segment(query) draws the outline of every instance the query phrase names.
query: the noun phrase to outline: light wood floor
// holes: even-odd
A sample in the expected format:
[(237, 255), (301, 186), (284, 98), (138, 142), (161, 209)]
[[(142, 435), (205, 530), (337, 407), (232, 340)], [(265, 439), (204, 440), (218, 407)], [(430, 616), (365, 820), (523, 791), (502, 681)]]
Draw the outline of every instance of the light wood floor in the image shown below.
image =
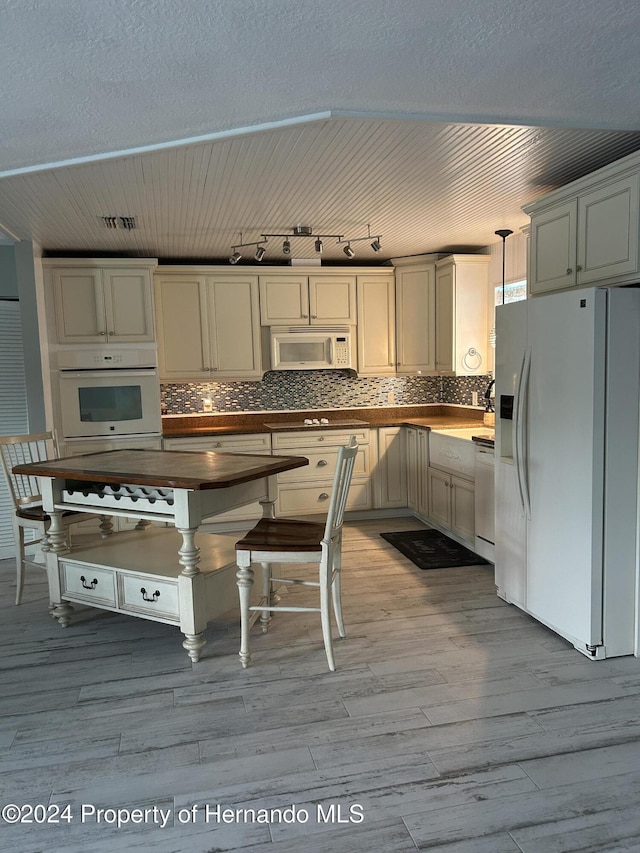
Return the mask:
[[(236, 614), (209, 627), (203, 661), (191, 666), (176, 628), (92, 610), (79, 611), (66, 630), (48, 616), (45, 576), (31, 570), (22, 607), (13, 607), (14, 569), (9, 561), (0, 562), (0, 802), (70, 805), (71, 824), (0, 825), (0, 849), (5, 853), (111, 853), (123, 850), (186, 853), (241, 850), (245, 853), (367, 853), (427, 850), (431, 853), (613, 853), (640, 850), (640, 661), (630, 658), (593, 662), (495, 595), (492, 565), (421, 572), (379, 537), (379, 531), (420, 527), (412, 518), (348, 524), (345, 535), (344, 602), (348, 638), (336, 645), (337, 673), (327, 671), (319, 626), (311, 614), (279, 614), (267, 636), (254, 632), (252, 668), (239, 668)], [(114, 811), (94, 816), (85, 807), (164, 810), (170, 814), (166, 828), (152, 822), (113, 826)], [(231, 823), (216, 817), (216, 805), (233, 810)]]

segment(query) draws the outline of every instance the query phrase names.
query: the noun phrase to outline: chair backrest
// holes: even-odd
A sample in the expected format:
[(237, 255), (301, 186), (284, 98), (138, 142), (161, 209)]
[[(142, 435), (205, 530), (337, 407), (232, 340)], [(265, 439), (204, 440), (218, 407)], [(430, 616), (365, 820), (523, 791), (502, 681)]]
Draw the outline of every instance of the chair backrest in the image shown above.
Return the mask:
[(42, 503), (38, 478), (20, 474), (14, 474), (12, 470), (15, 465), (58, 458), (58, 448), (55, 430), (43, 433), (14, 436), (0, 436), (0, 457), (10, 493), (16, 508)]
[(358, 451), (358, 444), (355, 436), (351, 436), (348, 444), (339, 448), (336, 471), (333, 482), (329, 508), (326, 521), (324, 537), (327, 541), (334, 537), (341, 529), (356, 456)]

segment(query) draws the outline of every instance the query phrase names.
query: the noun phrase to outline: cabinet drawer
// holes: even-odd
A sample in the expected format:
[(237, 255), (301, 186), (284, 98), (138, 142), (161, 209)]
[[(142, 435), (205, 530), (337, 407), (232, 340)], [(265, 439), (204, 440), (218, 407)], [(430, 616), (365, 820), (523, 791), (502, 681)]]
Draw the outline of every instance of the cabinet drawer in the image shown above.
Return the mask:
[(219, 436), (212, 436), (196, 438), (177, 438), (164, 440), (164, 448), (168, 450), (228, 452), (247, 453), (270, 453), (271, 447), (271, 436), (267, 433), (259, 434), (238, 434)]
[[(278, 482), (282, 483), (306, 481), (317, 481), (321, 479), (333, 478), (336, 469), (339, 449), (338, 447), (328, 447), (323, 449), (311, 448), (298, 448), (295, 454), (305, 456), (309, 461), (309, 465), (304, 467), (285, 472), (278, 475)], [(358, 450), (354, 464), (353, 477), (365, 477), (370, 475), (370, 457), (368, 445), (362, 445)]]
[[(278, 494), (278, 515), (287, 516), (311, 513), (320, 513), (327, 514), (331, 490), (331, 482), (312, 485), (296, 484), (289, 484), (279, 487)], [(370, 509), (372, 505), (370, 481), (362, 482), (356, 482), (352, 481), (349, 492), (346, 506), (346, 510), (363, 510)]]
[(472, 441), (456, 437), (443, 435), (438, 433), (431, 432), (429, 436), (429, 463), (431, 467), (442, 469), (456, 473), (473, 480), (475, 464), (475, 449)]
[(125, 574), (119, 572), (117, 580), (119, 608), (125, 612), (139, 613), (162, 620), (179, 621), (179, 599), (177, 582), (173, 583), (156, 579), (147, 575)]
[(70, 562), (61, 559), (60, 567), (61, 594), (80, 600), (101, 605), (115, 606), (116, 602), (114, 573), (108, 570), (95, 568), (90, 565)]
[(355, 428), (348, 430), (310, 430), (273, 433), (272, 438), (273, 450), (295, 450), (301, 453), (300, 448), (304, 447), (310, 448), (318, 444), (325, 446), (342, 446), (347, 445), (351, 436), (355, 435), (358, 444), (369, 444), (369, 429)]

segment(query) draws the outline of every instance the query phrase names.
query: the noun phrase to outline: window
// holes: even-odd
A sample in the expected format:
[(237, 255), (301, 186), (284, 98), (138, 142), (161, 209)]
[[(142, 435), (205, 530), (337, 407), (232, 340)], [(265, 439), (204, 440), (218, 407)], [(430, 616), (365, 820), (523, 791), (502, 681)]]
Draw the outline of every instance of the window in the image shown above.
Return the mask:
[[(526, 280), (504, 284), (504, 304), (526, 299)], [(503, 305), (503, 284), (495, 286), (494, 291), (495, 297), (494, 306)]]

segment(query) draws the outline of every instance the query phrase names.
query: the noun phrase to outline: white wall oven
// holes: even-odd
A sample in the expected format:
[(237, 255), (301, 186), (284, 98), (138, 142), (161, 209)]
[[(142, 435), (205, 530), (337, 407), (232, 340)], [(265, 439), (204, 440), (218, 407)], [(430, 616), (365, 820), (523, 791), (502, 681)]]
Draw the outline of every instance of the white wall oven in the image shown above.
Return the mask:
[[(161, 434), (161, 412), (159, 379), (156, 367), (131, 367), (123, 366), (115, 368), (64, 370), (59, 371), (59, 399), (62, 434), (65, 439), (76, 438), (156, 435)], [(118, 362), (125, 365), (130, 359), (124, 357)]]

